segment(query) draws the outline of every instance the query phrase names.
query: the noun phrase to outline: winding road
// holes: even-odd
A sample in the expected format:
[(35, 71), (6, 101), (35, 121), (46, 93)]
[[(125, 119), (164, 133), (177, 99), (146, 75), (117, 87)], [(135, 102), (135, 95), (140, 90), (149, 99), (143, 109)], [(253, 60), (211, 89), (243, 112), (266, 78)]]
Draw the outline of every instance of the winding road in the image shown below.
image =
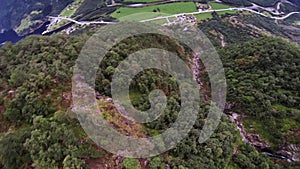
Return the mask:
[[(142, 22), (147, 22), (156, 20), (165, 19), (168, 21), (170, 17), (176, 17), (184, 15), (192, 15), (208, 13), (216, 12), (229, 11), (237, 10), (240, 11), (247, 11), (272, 19), (279, 20), (283, 20), (295, 14), (299, 14), (300, 12), (291, 12), (283, 16), (270, 16), (255, 10), (253, 9), (259, 9), (257, 8), (263, 9), (270, 12), (271, 11), (270, 7), (263, 7), (259, 6), (256, 4), (252, 4), (252, 6), (250, 7), (237, 7), (222, 9), (210, 9), (201, 11), (185, 13), (173, 14), (174, 15), (161, 16), (149, 19), (139, 21)], [(62, 20), (66, 20), (73, 23), (81, 25), (100, 24), (114, 24), (117, 22), (99, 21), (78, 21), (74, 19), (71, 18), (58, 16), (59, 17), (49, 16), (49, 17), (52, 21), (51, 25), (59, 22)], [(157, 2), (153, 3), (149, 3), (137, 4), (126, 5), (129, 7), (139, 7), (155, 5)], [(170, 0), (168, 1), (158, 2), (160, 3), (164, 3), (181, 2), (188, 1), (186, 0)], [(276, 5), (277, 13), (271, 12), (271, 13), (276, 15), (280, 15), (282, 14), (277, 12), (280, 7), (281, 2)]]
[[(195, 12), (183, 13), (176, 14), (172, 15), (155, 17), (150, 19), (142, 20), (139, 22), (146, 22), (163, 19), (168, 19), (172, 17), (177, 17), (183, 15), (191, 15), (207, 13), (215, 12), (228, 11), (236, 10), (243, 11), (249, 11), (256, 14), (269, 18), (277, 20), (283, 20), (289, 17), (294, 14), (300, 13), (300, 12), (292, 12), (284, 16), (278, 17), (280, 16), (269, 16), (262, 13), (256, 11), (252, 9), (246, 8), (226, 8), (228, 9), (224, 9), (208, 10)], [(55, 22), (59, 22), (61, 20), (65, 20), (81, 25), (100, 24), (114, 24), (117, 22), (99, 21), (77, 21), (71, 18), (65, 17), (59, 17), (49, 16), (50, 19), (55, 20)]]

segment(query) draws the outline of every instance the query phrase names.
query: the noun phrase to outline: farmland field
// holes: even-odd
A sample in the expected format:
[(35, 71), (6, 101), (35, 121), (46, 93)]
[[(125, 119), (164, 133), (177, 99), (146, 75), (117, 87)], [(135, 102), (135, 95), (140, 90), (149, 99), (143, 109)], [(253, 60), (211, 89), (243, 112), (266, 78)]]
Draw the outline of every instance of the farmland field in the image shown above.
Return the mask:
[[(133, 19), (132, 17), (126, 18), (129, 19), (140, 20), (152, 18), (157, 16), (161, 16), (167, 14), (174, 14), (188, 12), (193, 12), (197, 11), (195, 4), (192, 2), (179, 2), (177, 3), (173, 3), (160, 5), (148, 6), (149, 7), (133, 8), (123, 7), (117, 10), (113, 13), (111, 15), (112, 17), (117, 18), (121, 18), (128, 15), (146, 12), (150, 12), (148, 14), (136, 15)], [(135, 17), (139, 16), (136, 19)], [(155, 12), (152, 11), (157, 11)]]
[(219, 15), (230, 14), (235, 14), (239, 11), (237, 10), (228, 10), (224, 11), (220, 11), (216, 13)]
[(208, 13), (196, 14), (195, 15), (198, 21), (199, 20), (203, 20), (207, 19), (212, 18), (211, 12)]
[(213, 2), (209, 2), (208, 4), (213, 8), (211, 9), (225, 9), (233, 7), (231, 6), (222, 4)]
[(161, 16), (166, 16), (169, 14), (166, 14), (158, 12), (144, 12), (142, 13), (136, 13), (129, 15), (124, 16), (118, 19), (125, 21), (124, 20), (136, 21), (139, 21), (147, 19), (155, 18)]

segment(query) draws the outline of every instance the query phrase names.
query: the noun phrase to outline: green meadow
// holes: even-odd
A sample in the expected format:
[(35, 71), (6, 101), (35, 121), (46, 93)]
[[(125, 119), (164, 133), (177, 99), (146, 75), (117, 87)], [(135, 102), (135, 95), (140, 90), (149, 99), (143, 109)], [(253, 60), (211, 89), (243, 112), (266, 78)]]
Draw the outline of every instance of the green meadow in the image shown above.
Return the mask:
[[(113, 17), (122, 20), (130, 20), (139, 21), (147, 19), (155, 18), (156, 17), (169, 15), (181, 13), (196, 12), (197, 10), (195, 4), (192, 2), (177, 2), (179, 3), (174, 3), (158, 5), (144, 7), (136, 8), (122, 7), (117, 10), (113, 13), (110, 15)], [(212, 8), (213, 9), (227, 9), (232, 7), (230, 6), (221, 4), (213, 2), (209, 2), (209, 4)], [(194, 15), (196, 16), (198, 20), (202, 20), (212, 18), (212, 13), (210, 12), (208, 13), (198, 14)], [(218, 12), (217, 11), (218, 15), (230, 14), (234, 14), (238, 12), (237, 10), (229, 10), (227, 11), (222, 11)], [(158, 0), (126, 0), (127, 2), (131, 1), (132, 2), (147, 2), (160, 1)], [(160, 22), (164, 22), (166, 20), (162, 19), (164, 20), (160, 20)]]
[[(195, 4), (192, 2), (177, 2), (179, 3), (174, 3), (158, 5), (144, 7), (138, 8), (134, 8), (122, 7), (117, 10), (113, 13), (111, 15), (112, 17), (117, 18), (123, 20), (140, 20), (153, 18), (159, 16), (175, 14), (189, 12), (193, 12), (197, 11)], [(136, 14), (133, 16), (128, 16), (130, 17), (127, 16), (132, 14)], [(125, 17), (126, 18), (121, 18), (123, 17)], [(146, 14), (141, 14), (144, 13)]]

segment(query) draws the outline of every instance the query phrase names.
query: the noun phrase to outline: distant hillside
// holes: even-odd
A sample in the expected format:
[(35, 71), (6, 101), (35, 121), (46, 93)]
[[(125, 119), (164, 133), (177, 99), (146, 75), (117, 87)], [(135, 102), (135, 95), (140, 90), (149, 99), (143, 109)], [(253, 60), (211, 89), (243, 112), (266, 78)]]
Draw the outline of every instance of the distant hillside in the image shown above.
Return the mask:
[[(294, 24), (297, 19), (298, 15), (291, 16), (291, 17), (284, 21), (280, 21), (274, 22), (274, 20), (264, 17), (256, 15), (250, 15), (241, 13), (235, 16), (227, 15), (215, 17), (204, 22), (199, 24), (199, 28), (207, 35), (214, 45), (220, 46), (222, 41), (226, 44), (231, 44), (244, 42), (249, 40), (253, 38), (261, 37), (267, 35), (271, 35), (280, 36), (291, 40), (295, 42), (300, 43), (300, 27)], [(220, 37), (225, 36), (222, 38)]]
[[(277, 5), (275, 4), (281, 1), (279, 0), (220, 0), (225, 3), (230, 4), (237, 6), (251, 6), (252, 3), (258, 4), (258, 5), (266, 7)], [(300, 7), (300, 1), (298, 0), (287, 0), (289, 1)]]
[(45, 21), (45, 16), (50, 15), (55, 15), (59, 14), (61, 10), (65, 8), (65, 7), (74, 0), (2, 0), (0, 7), (0, 29), (3, 33), (4, 30), (14, 29), (22, 34), (26, 34), (30, 32), (33, 28), (38, 27)]

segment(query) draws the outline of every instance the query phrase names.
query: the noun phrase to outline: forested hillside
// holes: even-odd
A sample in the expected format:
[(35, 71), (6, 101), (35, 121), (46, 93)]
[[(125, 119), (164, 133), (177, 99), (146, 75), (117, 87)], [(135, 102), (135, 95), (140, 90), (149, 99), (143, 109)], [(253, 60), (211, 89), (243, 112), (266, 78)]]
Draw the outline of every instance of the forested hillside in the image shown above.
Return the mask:
[(288, 19), (283, 21), (277, 21), (277, 23), (267, 18), (260, 16), (242, 13), (233, 16), (231, 15), (226, 15), (222, 16), (214, 15), (214, 17), (198, 25), (199, 29), (201, 29), (212, 42), (216, 46), (221, 46), (222, 40), (225, 44), (233, 44), (238, 43), (245, 42), (252, 39), (265, 36), (278, 36), (286, 38), (296, 42), (300, 43), (299, 39), (300, 35), (300, 30), (299, 26), (295, 25), (295, 21), (299, 16), (299, 14), (292, 16)]
[[(71, 110), (71, 84), (72, 68), (84, 43), (92, 32), (77, 36), (58, 35), (46, 37), (31, 36), (14, 45), (7, 43), (0, 50), (0, 127), (0, 156), (1, 166), (8, 169), (25, 168), (87, 168), (95, 166), (96, 162), (118, 168), (132, 169), (137, 168), (148, 168), (152, 169), (163, 168), (233, 168), (294, 168), (297, 164), (293, 162), (288, 163), (284, 160), (276, 160), (258, 152), (255, 148), (248, 143), (243, 142), (235, 124), (230, 120), (229, 116), (224, 114), (218, 128), (208, 141), (202, 144), (198, 143), (199, 132), (205, 120), (208, 102), (202, 104), (198, 119), (188, 138), (184, 139), (172, 150), (154, 158), (133, 160), (128, 158), (121, 158), (116, 162), (115, 157), (95, 145), (87, 136), (76, 119), (76, 115)], [(257, 134), (270, 145), (270, 152), (276, 152), (281, 150), (292, 144), (299, 147), (299, 87), (300, 51), (299, 46), (281, 39), (264, 37), (238, 45), (234, 45), (218, 50), (226, 70), (226, 75), (228, 86), (228, 103), (234, 105), (228, 112), (235, 112), (246, 117), (240, 120), (245, 124), (247, 131)], [(163, 116), (154, 122), (142, 126), (134, 124), (128, 129), (121, 118), (115, 115), (111, 103), (99, 100), (106, 113), (106, 119), (116, 126), (125, 127), (124, 133), (136, 132), (141, 135), (155, 135), (159, 133), (176, 119), (180, 98), (177, 93), (178, 87), (167, 84), (173, 80), (161, 72), (149, 70), (132, 84), (131, 97), (135, 106), (141, 110), (149, 108), (147, 93), (156, 88), (162, 88), (168, 95), (168, 105)], [(139, 37), (125, 41), (108, 53), (106, 65), (100, 65), (96, 86), (96, 90), (105, 98), (110, 96), (109, 84), (114, 68), (131, 52), (142, 47), (139, 42), (144, 37)], [(164, 44), (174, 44), (168, 49), (175, 52), (187, 60), (190, 55), (169, 39), (161, 39), (155, 35), (147, 39), (154, 42), (151, 47), (165, 48)], [(133, 45), (134, 49), (124, 50)]]
[(287, 41), (276, 38), (261, 38), (249, 42), (219, 51), (223, 57), (225, 66), (228, 70), (226, 74), (229, 86), (228, 91), (228, 101), (235, 105), (232, 111), (246, 116), (240, 120), (245, 124), (246, 132), (257, 134), (266, 142), (264, 148), (271, 152), (276, 152), (282, 155), (299, 159), (299, 148), (300, 144), (299, 131), (300, 108), (299, 105), (300, 99), (299, 95), (300, 59), (300, 49), (298, 45), (289, 43)]

